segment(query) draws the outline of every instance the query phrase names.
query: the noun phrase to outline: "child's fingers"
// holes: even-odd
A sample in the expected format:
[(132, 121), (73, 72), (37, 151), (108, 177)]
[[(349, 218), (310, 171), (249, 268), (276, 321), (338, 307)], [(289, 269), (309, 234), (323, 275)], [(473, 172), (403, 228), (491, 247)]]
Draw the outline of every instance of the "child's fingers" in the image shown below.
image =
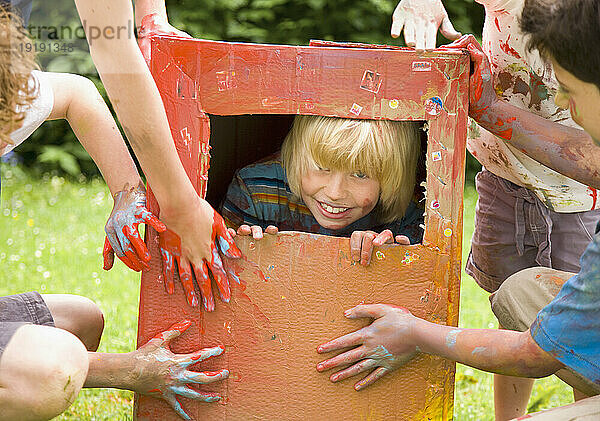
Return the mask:
[(258, 240), (263, 238), (263, 231), (261, 227), (255, 225), (251, 227), (251, 229), (252, 235), (254, 239)]
[(266, 227), (265, 232), (272, 235), (276, 235), (278, 233), (278, 229), (276, 226), (270, 225)]
[(159, 220), (156, 216), (149, 211), (145, 211), (142, 215), (143, 224), (144, 223), (153, 227), (158, 233), (166, 231), (166, 225)]
[(194, 270), (195, 274), (201, 293), (204, 307), (206, 311), (213, 311), (215, 308), (214, 298), (212, 293), (211, 282), (208, 274), (208, 270), (206, 265), (203, 261), (199, 268), (193, 265)]
[[(151, 258), (146, 246), (143, 240), (142, 240), (136, 227), (128, 225), (123, 227), (123, 231), (124, 235), (128, 238), (131, 244), (137, 255), (143, 263), (147, 263)], [(145, 264), (146, 268), (149, 267)]]
[(360, 254), (362, 242), (362, 239), (365, 233), (364, 231), (353, 231), (350, 238), (351, 258), (353, 262), (360, 262)]
[(183, 256), (176, 256), (177, 265), (179, 270), (179, 276), (189, 305), (195, 308), (198, 304), (198, 301), (193, 283), (192, 276), (192, 272), (191, 265), (187, 258)]
[(403, 235), (398, 235), (395, 237), (396, 243), (403, 245), (410, 245), (410, 241), (408, 237)]
[(165, 281), (165, 287), (168, 294), (173, 294), (174, 290), (174, 259), (173, 254), (166, 250), (161, 248), (160, 252), (161, 252), (162, 259), (163, 273)]
[(230, 237), (235, 237), (237, 234), (236, 230), (232, 228), (228, 228), (228, 233), (232, 236)]
[[(234, 241), (233, 236), (231, 236), (225, 224), (223, 219), (219, 216), (220, 223), (218, 224), (216, 232), (216, 239), (218, 243), (221, 253), (230, 258), (238, 258), (242, 257), (242, 253), (238, 248)], [(218, 215), (216, 211), (214, 215)]]
[(361, 251), (360, 255), (361, 257), (360, 261), (361, 265), (367, 266), (370, 262), (371, 256), (373, 249), (373, 241), (376, 236), (376, 234), (372, 232), (368, 232), (363, 236)]
[(114, 263), (114, 252), (107, 237), (105, 237), (105, 241), (103, 251), (103, 269), (108, 271), (109, 270), (113, 267)]
[(387, 243), (393, 243), (394, 237), (392, 232), (388, 228), (377, 235), (373, 241), (373, 245), (376, 246), (380, 246)]
[(252, 232), (250, 226), (243, 224), (245, 225), (242, 225), (238, 228), (237, 233), (239, 235), (250, 235)]

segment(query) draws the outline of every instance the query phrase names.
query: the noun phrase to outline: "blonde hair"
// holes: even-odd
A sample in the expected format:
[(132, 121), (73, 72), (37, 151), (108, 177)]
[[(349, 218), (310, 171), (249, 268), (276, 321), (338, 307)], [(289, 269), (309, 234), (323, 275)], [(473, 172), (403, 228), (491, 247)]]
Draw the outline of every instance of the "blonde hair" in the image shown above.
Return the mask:
[(0, 141), (12, 144), (10, 134), (21, 126), (25, 115), (23, 108), (30, 104), (36, 96), (37, 87), (35, 83), (31, 83), (31, 72), (38, 68), (35, 59), (35, 53), (33, 48), (25, 48), (30, 41), (19, 17), (0, 6)]
[(293, 194), (300, 197), (302, 175), (310, 168), (319, 167), (348, 172), (362, 172), (370, 178), (377, 180), (380, 185), (380, 194), (377, 209), (381, 221), (387, 223), (402, 218), (414, 193), (417, 163), (420, 152), (420, 140), (417, 123), (402, 121), (374, 120), (361, 120), (330, 117), (298, 115), (282, 146), (282, 160), (290, 188)]

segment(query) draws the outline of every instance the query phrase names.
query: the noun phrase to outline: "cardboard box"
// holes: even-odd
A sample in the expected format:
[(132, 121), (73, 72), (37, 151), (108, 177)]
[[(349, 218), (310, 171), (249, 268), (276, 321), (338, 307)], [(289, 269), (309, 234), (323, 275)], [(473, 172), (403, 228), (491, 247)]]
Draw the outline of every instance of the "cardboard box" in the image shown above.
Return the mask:
[[(172, 345), (175, 352), (186, 352), (218, 344), (226, 345), (226, 354), (195, 367), (204, 370), (228, 368), (232, 374), (228, 380), (199, 388), (223, 394), (223, 402), (209, 404), (180, 399), (185, 410), (198, 420), (385, 420), (452, 419), (455, 364), (437, 357), (421, 356), (362, 392), (352, 390), (357, 377), (333, 385), (326, 374), (317, 373), (314, 366), (324, 358), (316, 353), (316, 345), (368, 324), (369, 320), (347, 321), (342, 311), (359, 303), (389, 303), (405, 306), (418, 316), (437, 323), (457, 326), (461, 262), (463, 185), (467, 126), (469, 56), (460, 52), (419, 53), (398, 47), (312, 42), (310, 46), (259, 45), (163, 37), (153, 39), (151, 70), (163, 99), (180, 158), (198, 192), (206, 195), (208, 176), (219, 186), (212, 196), (218, 200), (236, 167), (252, 162), (281, 141), (293, 114), (310, 114), (369, 119), (423, 120), (427, 131), (426, 217), (423, 244), (407, 246), (393, 245), (377, 248), (369, 267), (351, 264), (349, 253), (349, 239), (291, 232), (257, 241), (239, 237), (235, 239), (247, 259), (227, 263), (241, 274), (241, 283), (232, 286), (232, 300), (228, 305), (216, 299), (216, 312), (209, 313), (188, 306), (178, 280), (174, 296), (164, 290), (156, 234), (149, 230), (148, 240), (153, 258), (151, 269), (142, 274), (138, 345), (185, 317), (194, 320), (194, 325)], [(136, 420), (179, 419), (162, 400), (137, 396)], [(217, 162), (209, 174), (209, 139)], [(155, 200), (149, 199), (153, 212), (158, 210)], [(210, 123), (219, 130), (211, 135)]]

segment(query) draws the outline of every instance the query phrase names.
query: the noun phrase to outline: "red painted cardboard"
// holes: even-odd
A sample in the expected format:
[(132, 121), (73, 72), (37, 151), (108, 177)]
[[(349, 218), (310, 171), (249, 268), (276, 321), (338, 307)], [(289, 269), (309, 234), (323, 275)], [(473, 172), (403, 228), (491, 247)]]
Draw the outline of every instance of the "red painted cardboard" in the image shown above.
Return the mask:
[[(352, 387), (357, 378), (331, 384), (327, 374), (317, 373), (314, 366), (324, 358), (316, 353), (316, 345), (370, 322), (345, 320), (342, 311), (359, 303), (390, 303), (405, 306), (418, 316), (437, 323), (457, 326), (462, 236), (462, 199), (468, 104), (469, 57), (459, 52), (420, 53), (395, 47), (313, 41), (310, 46), (260, 45), (162, 37), (153, 39), (151, 69), (164, 102), (174, 138), (181, 160), (198, 192), (206, 194), (210, 153), (210, 121), (208, 115), (310, 114), (369, 119), (425, 120), (427, 131), (426, 219), (423, 244), (383, 246), (375, 251), (369, 268), (353, 265), (349, 257), (349, 239), (288, 232), (258, 240), (235, 238), (246, 259), (226, 263), (242, 276), (240, 284), (233, 285), (231, 304), (217, 302), (216, 312), (210, 313), (188, 306), (178, 281), (174, 296), (165, 293), (155, 232), (149, 231), (149, 247), (153, 256), (150, 269), (142, 274), (138, 345), (185, 317), (194, 320), (194, 325), (173, 344), (174, 352), (189, 352), (203, 346), (225, 345), (226, 353), (195, 368), (202, 369), (229, 368), (231, 379), (199, 389), (221, 393), (226, 398), (220, 403), (207, 404), (181, 399), (184, 409), (197, 419), (224, 420), (349, 420), (386, 419), (415, 420), (452, 418), (455, 365), (438, 357), (421, 356), (362, 392), (355, 392)], [(179, 419), (165, 402), (139, 395), (136, 399), (136, 420)], [(151, 210), (158, 211), (157, 203), (150, 197)], [(216, 149), (220, 140), (212, 139)]]

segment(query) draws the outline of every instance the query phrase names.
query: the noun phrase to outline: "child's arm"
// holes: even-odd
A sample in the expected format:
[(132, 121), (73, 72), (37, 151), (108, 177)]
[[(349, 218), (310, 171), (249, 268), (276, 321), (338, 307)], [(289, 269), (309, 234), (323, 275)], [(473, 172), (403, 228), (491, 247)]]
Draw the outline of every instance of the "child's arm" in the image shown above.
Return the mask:
[(353, 348), (318, 364), (316, 370), (321, 371), (351, 365), (331, 375), (330, 380), (334, 382), (362, 373), (371, 372), (367, 376), (355, 384), (355, 389), (359, 390), (371, 384), (386, 374), (404, 365), (420, 352), (441, 356), (483, 370), (512, 376), (531, 377), (545, 377), (565, 366), (539, 347), (532, 338), (529, 331), (522, 332), (486, 329), (463, 329), (431, 323), (414, 316), (404, 308), (383, 304), (360, 305), (345, 312), (345, 316), (351, 319), (369, 317), (375, 319), (371, 325), (321, 345), (316, 349), (320, 354), (350, 348)]
[(542, 164), (566, 176), (591, 187), (600, 188), (600, 176), (597, 171), (598, 153), (593, 140), (585, 131), (555, 123), (502, 101), (497, 96), (493, 86), (493, 81), (489, 61), (479, 44), (472, 35), (466, 35), (457, 41), (441, 48), (468, 48), (475, 67), (470, 79), (470, 104), (469, 115), (487, 130), (505, 140)]
[[(163, 250), (168, 254), (180, 253), (185, 257), (208, 278), (208, 270), (219, 272), (220, 252), (232, 257), (241, 257), (240, 253), (227, 231), (222, 219), (207, 202), (197, 194), (181, 163), (174, 144), (162, 99), (132, 33), (128, 31), (134, 18), (131, 0), (75, 0), (80, 19), (87, 23), (86, 30), (92, 58), (129, 141), (138, 159), (160, 207), (161, 220), (182, 240), (180, 250)], [(98, 32), (107, 27), (126, 30), (119, 36), (107, 37)], [(225, 284), (229, 281), (216, 274), (219, 282)]]
[(79, 141), (96, 163), (113, 196), (128, 186), (135, 187), (142, 181), (114, 120), (107, 106), (92, 81), (84, 77), (72, 74), (44, 73), (51, 83), (54, 95), (54, 105), (48, 120), (61, 119), (66, 119), (69, 123)]
[[(378, 234), (373, 231), (354, 231), (350, 238), (351, 257), (353, 262), (360, 262), (361, 265), (366, 266), (370, 263), (374, 245), (375, 246), (381, 246), (384, 244), (389, 244), (394, 243), (394, 235), (391, 230), (387, 229)], [(398, 244), (410, 245), (410, 240), (405, 235), (397, 235), (395, 239)]]
[(48, 119), (66, 119), (80, 142), (98, 166), (115, 200), (115, 204), (106, 226), (107, 238), (104, 249), (104, 268), (108, 270), (112, 267), (114, 257), (112, 251), (116, 252), (118, 257), (131, 268), (140, 271), (150, 258), (145, 245), (138, 233), (137, 226), (141, 223), (149, 223), (159, 231), (164, 231), (164, 225), (145, 208), (145, 190), (137, 170), (113, 118), (107, 106), (94, 85), (89, 79), (77, 75), (58, 73), (43, 73), (43, 77), (49, 81), (54, 95), (53, 107)]

